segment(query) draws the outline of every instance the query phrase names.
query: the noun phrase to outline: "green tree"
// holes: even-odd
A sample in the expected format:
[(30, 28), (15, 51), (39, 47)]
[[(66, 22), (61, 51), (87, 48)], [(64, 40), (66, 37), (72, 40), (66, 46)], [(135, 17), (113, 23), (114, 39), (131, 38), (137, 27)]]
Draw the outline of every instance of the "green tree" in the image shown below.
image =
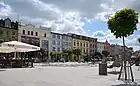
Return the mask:
[(140, 38), (137, 39), (138, 43), (140, 43)]
[(72, 56), (73, 54), (72, 49), (70, 49), (66, 52), (68, 52), (68, 60), (72, 61)]
[(64, 57), (67, 62), (69, 58), (68, 57), (68, 51), (69, 50), (65, 49), (62, 51), (63, 57), (63, 59)]
[(53, 58), (53, 52), (50, 52), (50, 55), (51, 59), (50, 59), (52, 62)]
[[(138, 14), (135, 10), (126, 8), (124, 9), (123, 9), (119, 11), (116, 12), (114, 16), (109, 18), (108, 23), (108, 29), (110, 29), (113, 34), (114, 34), (116, 38), (123, 38), (124, 53), (125, 55), (125, 42), (124, 38), (130, 36), (132, 34), (133, 34), (134, 31), (137, 30), (138, 16)], [(124, 54), (124, 61), (123, 59), (124, 63), (125, 79), (126, 81), (127, 79), (126, 64), (126, 58)], [(122, 70), (121, 71), (118, 79), (120, 79), (121, 74)], [(133, 79), (132, 80), (133, 82)]]
[(70, 49), (65, 49), (63, 50), (63, 54), (65, 57), (66, 62), (67, 61), (72, 60), (71, 56), (72, 58), (72, 50)]
[(57, 52), (53, 52), (52, 54), (53, 60), (57, 61), (56, 60), (58, 61), (59, 59), (60, 61), (61, 53)]
[(75, 56), (79, 59), (76, 60), (80, 60), (80, 57), (79, 57), (81, 54), (81, 50), (79, 49), (73, 49), (72, 51), (74, 55), (77, 55)]
[(140, 43), (140, 38), (137, 39), (138, 43)]
[(105, 50), (101, 52), (103, 53), (102, 54), (106, 57), (109, 55), (109, 52)]
[(97, 58), (99, 61), (99, 58), (102, 58), (102, 54), (99, 52), (95, 52), (94, 54), (94, 58)]
[(46, 57), (48, 57), (48, 51), (46, 51), (46, 50), (41, 48), (39, 52), (38, 53), (36, 52), (34, 53), (41, 55), (41, 60), (44, 61), (45, 61)]

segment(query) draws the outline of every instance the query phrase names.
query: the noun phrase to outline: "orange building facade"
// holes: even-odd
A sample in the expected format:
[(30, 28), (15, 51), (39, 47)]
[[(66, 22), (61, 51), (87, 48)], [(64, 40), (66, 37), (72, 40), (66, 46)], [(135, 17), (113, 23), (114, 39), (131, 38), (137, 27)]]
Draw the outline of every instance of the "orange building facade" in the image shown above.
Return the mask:
[(105, 44), (104, 45), (104, 49), (109, 52), (110, 50), (110, 43), (106, 40)]

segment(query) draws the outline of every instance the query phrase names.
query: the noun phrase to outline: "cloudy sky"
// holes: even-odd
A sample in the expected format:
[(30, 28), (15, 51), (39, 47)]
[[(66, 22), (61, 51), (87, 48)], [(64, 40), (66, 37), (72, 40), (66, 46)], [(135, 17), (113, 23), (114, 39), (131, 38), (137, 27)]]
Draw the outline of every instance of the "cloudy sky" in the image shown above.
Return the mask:
[[(52, 30), (56, 32), (60, 32), (65, 33), (70, 32), (89, 36), (98, 38), (98, 41), (102, 41), (103, 43), (106, 39), (112, 44), (122, 44), (122, 40), (120, 39), (115, 39), (115, 38), (108, 29), (106, 21), (107, 21), (108, 17), (112, 15), (116, 11), (118, 10), (126, 7), (135, 9), (136, 11), (140, 13), (140, 1), (138, 0), (1, 0), (0, 5), (0, 17), (3, 18), (9, 17), (13, 20), (16, 20), (21, 21), (27, 24), (30, 23), (35, 25), (38, 26), (42, 25), (43, 26), (52, 27)], [(136, 40), (140, 35), (140, 29), (136, 31), (135, 32), (135, 33), (129, 37), (125, 39), (126, 41), (127, 46), (131, 46), (136, 50), (140, 49), (139, 45)]]

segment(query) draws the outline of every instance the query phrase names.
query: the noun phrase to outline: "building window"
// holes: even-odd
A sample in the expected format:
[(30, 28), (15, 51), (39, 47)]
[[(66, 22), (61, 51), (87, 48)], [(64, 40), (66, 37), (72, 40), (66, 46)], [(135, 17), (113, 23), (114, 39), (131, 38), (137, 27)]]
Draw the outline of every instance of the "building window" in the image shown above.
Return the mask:
[(86, 51), (86, 49), (84, 49), (84, 54)]
[(66, 41), (68, 41), (68, 36), (66, 36)]
[(22, 30), (22, 34), (25, 34), (25, 30)]
[(77, 46), (79, 46), (79, 42), (77, 42)]
[(66, 42), (66, 46), (68, 46), (68, 42)]
[(60, 52), (60, 47), (59, 48), (58, 46), (57, 51)]
[(60, 35), (57, 35), (57, 38), (60, 39)]
[(65, 46), (65, 42), (63, 40), (62, 44), (64, 45), (61, 46)]
[(33, 31), (31, 31), (31, 35), (33, 35)]
[(92, 48), (92, 44), (90, 44), (90, 48)]
[(46, 37), (46, 33), (44, 33), (44, 37)]
[(62, 39), (65, 40), (65, 36), (62, 36)]
[(82, 42), (81, 45), (82, 47)]
[(38, 36), (38, 32), (37, 31), (35, 35)]
[(76, 44), (76, 42), (74, 42), (74, 47)]
[(57, 35), (53, 34), (53, 38), (57, 37), (55, 36)]
[(87, 42), (86, 47), (88, 47), (88, 43)]
[(11, 23), (10, 19), (7, 19), (5, 22), (5, 27), (7, 27), (11, 28)]
[(93, 43), (93, 48), (95, 48), (94, 44)]
[(71, 46), (71, 42), (69, 42), (69, 46)]
[(90, 50), (90, 53), (92, 53), (92, 50)]
[(28, 31), (28, 35), (30, 35), (30, 31)]
[(84, 42), (84, 46), (85, 48), (85, 44)]
[(57, 45), (60, 45), (60, 41), (57, 41)]
[(12, 37), (13, 41), (15, 38), (13, 35)]
[(56, 41), (54, 39), (53, 41), (53, 45), (56, 45)]
[(56, 49), (57, 48), (53, 47), (53, 51), (56, 51)]
[(13, 30), (12, 35), (15, 35), (15, 32)]

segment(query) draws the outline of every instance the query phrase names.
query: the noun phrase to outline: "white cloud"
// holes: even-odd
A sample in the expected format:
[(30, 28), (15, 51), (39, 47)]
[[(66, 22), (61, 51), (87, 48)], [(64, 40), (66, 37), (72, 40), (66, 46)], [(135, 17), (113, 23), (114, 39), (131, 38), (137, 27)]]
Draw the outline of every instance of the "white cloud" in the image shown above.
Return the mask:
[(12, 8), (8, 5), (4, 4), (4, 2), (0, 2), (0, 16), (3, 17), (7, 17), (13, 15), (14, 15)]
[(41, 11), (50, 11), (53, 15), (53, 13), (60, 14), (61, 12), (55, 5), (51, 4), (46, 4), (39, 0), (28, 0), (29, 3), (33, 4), (35, 8), (40, 10)]
[(67, 32), (82, 33), (84, 33), (84, 31), (82, 27), (84, 26), (84, 22), (81, 21), (81, 17), (79, 13), (80, 12), (65, 12), (60, 9), (58, 9), (58, 7), (52, 4), (47, 4), (42, 2), (38, 0), (31, 0), (27, 1), (31, 4), (33, 4), (34, 7), (41, 12), (47, 12), (49, 14), (49, 18), (50, 16), (52, 17), (56, 17), (55, 19), (51, 20), (49, 20), (41, 18), (31, 18), (27, 16), (21, 16), (20, 19), (25, 21), (28, 22), (36, 24), (37, 23), (42, 25), (43, 26), (52, 27), (53, 32), (54, 31), (61, 32), (65, 32), (63, 33)]
[(140, 49), (140, 45), (137, 40), (137, 38), (132, 38), (134, 39), (130, 39), (126, 40), (126, 45), (130, 47), (134, 47), (133, 48), (135, 51)]
[(106, 30), (108, 31), (97, 31), (93, 33), (93, 37), (97, 37), (99, 41), (103, 41), (101, 42), (108, 40), (108, 41), (113, 40), (115, 40), (116, 39), (110, 31), (111, 30)]
[(87, 30), (90, 32), (92, 30)]

